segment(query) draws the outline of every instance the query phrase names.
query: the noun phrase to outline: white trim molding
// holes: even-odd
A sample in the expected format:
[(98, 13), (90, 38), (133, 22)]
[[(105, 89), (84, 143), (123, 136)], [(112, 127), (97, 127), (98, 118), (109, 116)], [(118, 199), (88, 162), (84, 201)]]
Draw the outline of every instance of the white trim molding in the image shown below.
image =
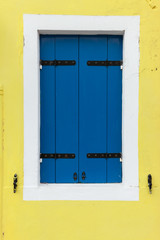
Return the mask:
[[(138, 103), (139, 81), (139, 38), (140, 16), (100, 16), (42, 15), (36, 15), (24, 14), (24, 53), (23, 57), (24, 75), (24, 177), (23, 200), (86, 200), (139, 201), (139, 196), (138, 158)], [(122, 100), (122, 156), (123, 160), (122, 169), (123, 172), (122, 183), (110, 184), (40, 184), (40, 113), (39, 100), (40, 90), (39, 48), (39, 34), (102, 34), (123, 35), (123, 70), (122, 83), (123, 87)]]

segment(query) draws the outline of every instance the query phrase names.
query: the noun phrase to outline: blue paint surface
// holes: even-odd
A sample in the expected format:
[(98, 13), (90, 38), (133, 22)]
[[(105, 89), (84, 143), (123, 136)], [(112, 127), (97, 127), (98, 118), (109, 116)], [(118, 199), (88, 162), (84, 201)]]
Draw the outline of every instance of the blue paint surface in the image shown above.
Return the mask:
[(78, 37), (70, 36), (57, 36), (56, 39), (56, 59), (61, 60), (75, 60), (77, 65), (69, 66), (57, 66), (56, 69), (56, 153), (74, 153), (76, 157), (73, 159), (56, 159), (56, 183), (69, 183), (78, 182), (73, 179), (74, 172), (78, 172)]
[[(75, 159), (43, 159), (40, 168), (40, 179), (41, 183), (75, 183), (79, 182), (84, 183), (117, 183), (122, 181), (122, 164), (119, 159), (93, 159), (87, 158), (87, 153), (117, 153), (122, 152), (122, 72), (119, 67), (112, 66), (108, 67), (102, 66), (87, 66), (87, 60), (122, 60), (122, 42), (123, 40), (121, 36), (46, 36), (40, 37), (40, 58), (43, 60), (75, 60), (77, 65), (71, 66), (43, 66), (40, 75), (40, 107), (41, 127), (40, 149), (41, 153), (73, 153), (76, 155)], [(77, 173), (77, 180), (72, 179), (75, 172)], [(82, 172), (85, 172), (86, 178), (82, 180)]]
[[(84, 36), (80, 38), (79, 49), (79, 181), (87, 183), (106, 183), (106, 159), (95, 159), (87, 158), (87, 153), (102, 153), (107, 151), (107, 140), (106, 136), (107, 132), (107, 118), (106, 114), (107, 92), (107, 67), (88, 66), (87, 63), (88, 60), (107, 60), (107, 38), (98, 36)], [(83, 181), (82, 177), (82, 173), (84, 170), (86, 174), (86, 177)]]
[[(107, 152), (113, 153), (116, 152), (121, 153), (122, 151), (122, 71), (119, 66), (111, 66), (109, 67), (108, 68), (108, 93), (107, 116)], [(112, 183), (117, 182), (117, 183), (122, 181), (122, 162), (120, 162), (120, 159), (107, 159), (107, 182)], [(108, 39), (108, 60), (122, 60), (122, 37), (120, 36), (109, 36)]]
[[(52, 67), (48, 66), (43, 66), (43, 68), (40, 72), (40, 152), (43, 153), (54, 153), (55, 151), (55, 85), (56, 81), (55, 74), (55, 68), (53, 65)], [(40, 182), (43, 183), (55, 183), (55, 159), (43, 159), (41, 164), (40, 165)], [(40, 59), (49, 60), (54, 60), (55, 56), (55, 40), (53, 36), (41, 36), (40, 43)]]

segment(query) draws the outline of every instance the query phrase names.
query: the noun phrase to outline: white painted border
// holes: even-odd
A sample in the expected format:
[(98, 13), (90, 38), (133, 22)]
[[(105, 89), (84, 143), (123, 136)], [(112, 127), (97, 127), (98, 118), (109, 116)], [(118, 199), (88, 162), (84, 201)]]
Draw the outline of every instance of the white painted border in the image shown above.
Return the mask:
[[(138, 100), (139, 78), (139, 36), (140, 16), (73, 16), (69, 15), (64, 16), (58, 15), (24, 15), (24, 16), (24, 104), (24, 182), (23, 199), (26, 200), (120, 200), (135, 201), (139, 200), (138, 159)], [(39, 103), (39, 34), (58, 34), (115, 34), (124, 35), (123, 48), (123, 76), (122, 121), (122, 134), (123, 176), (122, 183), (116, 184), (48, 184), (44, 185), (40, 184), (39, 158), (40, 148), (40, 140), (39, 136), (40, 128)]]

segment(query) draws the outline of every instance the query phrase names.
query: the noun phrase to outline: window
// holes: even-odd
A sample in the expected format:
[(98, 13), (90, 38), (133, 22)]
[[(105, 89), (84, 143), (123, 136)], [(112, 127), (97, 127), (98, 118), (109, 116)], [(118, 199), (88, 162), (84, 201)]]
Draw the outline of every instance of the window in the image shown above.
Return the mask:
[(122, 144), (122, 72), (121, 68), (122, 62), (122, 36), (67, 36), (41, 35), (40, 42), (40, 56), (42, 66), (40, 72), (40, 105), (41, 115), (40, 122), (41, 140), (40, 144), (41, 158), (40, 177), (41, 183), (118, 183), (122, 182), (122, 164), (121, 160)]
[[(139, 32), (140, 20), (139, 16), (69, 16), (47, 15), (30, 15), (28, 14), (24, 16), (24, 48), (23, 52), (24, 78), (24, 178), (23, 199), (26, 200), (116, 200), (135, 201), (139, 200), (138, 171), (138, 96), (139, 74)], [(122, 183), (96, 183), (82, 184), (77, 182), (76, 184), (71, 183), (47, 184), (40, 184), (40, 112), (41, 114), (40, 103), (40, 58), (39, 54), (40, 52), (40, 35), (53, 35), (88, 36), (100, 35), (107, 36), (119, 35), (123, 40), (123, 71), (120, 70), (119, 66), (117, 67), (122, 75), (122, 154)], [(86, 171), (86, 181), (88, 181), (88, 174)], [(88, 66), (90, 72), (93, 66)], [(102, 71), (101, 66), (96, 69)], [(56, 66), (57, 70), (61, 66)], [(45, 66), (41, 67), (44, 71)], [(94, 61), (98, 61), (97, 57)], [(85, 62), (82, 63), (86, 66)], [(101, 150), (97, 149), (97, 152)], [(88, 153), (94, 153), (92, 151)], [(106, 67), (105, 69), (110, 69)]]

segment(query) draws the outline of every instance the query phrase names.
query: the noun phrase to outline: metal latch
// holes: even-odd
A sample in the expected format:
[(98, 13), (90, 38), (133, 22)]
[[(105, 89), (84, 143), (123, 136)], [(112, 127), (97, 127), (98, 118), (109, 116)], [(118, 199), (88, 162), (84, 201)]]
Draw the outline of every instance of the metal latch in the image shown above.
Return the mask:
[(73, 178), (75, 182), (77, 179), (77, 174), (76, 171), (73, 175)]
[(86, 176), (86, 174), (83, 170), (82, 175), (82, 180), (85, 180)]

